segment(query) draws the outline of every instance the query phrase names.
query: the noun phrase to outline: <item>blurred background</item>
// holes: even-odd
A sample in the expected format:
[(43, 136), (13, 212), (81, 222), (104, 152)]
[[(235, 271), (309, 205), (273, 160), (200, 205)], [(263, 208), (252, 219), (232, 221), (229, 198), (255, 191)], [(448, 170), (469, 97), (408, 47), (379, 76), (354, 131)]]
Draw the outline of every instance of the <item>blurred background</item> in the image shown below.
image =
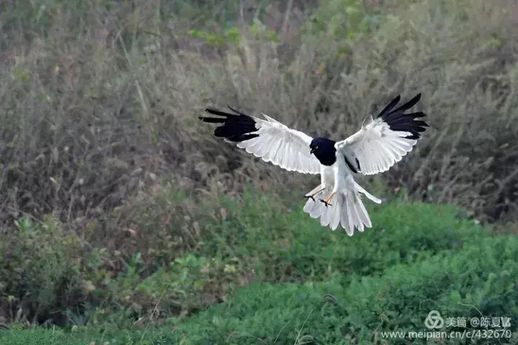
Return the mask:
[[(293, 344), (343, 344), (388, 343), (378, 333), (383, 330), (422, 330), (424, 318), (432, 308), (453, 316), (518, 316), (518, 228), (518, 2), (511, 0), (401, 0), (243, 0), (239, 1), (135, 0), (3, 0), (0, 5), (0, 321), (9, 331), (0, 331), (0, 341), (22, 344), (38, 337), (54, 344), (114, 343)], [(207, 106), (233, 106), (249, 114), (267, 113), (282, 122), (310, 134), (342, 139), (356, 131), (367, 115), (377, 112), (398, 93), (408, 100), (420, 91), (424, 95), (417, 108), (427, 113), (430, 127), (412, 153), (387, 173), (359, 181), (387, 203), (370, 207), (374, 228), (350, 238), (343, 232), (331, 232), (302, 213), (303, 195), (314, 187), (319, 178), (286, 173), (213, 138), (211, 128), (197, 120)]]

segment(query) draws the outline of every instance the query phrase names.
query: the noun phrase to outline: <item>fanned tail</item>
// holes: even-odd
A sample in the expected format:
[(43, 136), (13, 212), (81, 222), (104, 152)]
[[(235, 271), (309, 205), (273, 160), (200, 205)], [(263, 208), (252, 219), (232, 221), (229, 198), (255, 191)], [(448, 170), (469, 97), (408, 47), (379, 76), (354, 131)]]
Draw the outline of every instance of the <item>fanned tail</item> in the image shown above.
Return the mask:
[[(362, 194), (375, 203), (381, 203), (380, 199), (375, 197), (354, 181), (351, 187), (337, 192), (331, 201), (331, 206), (326, 207), (323, 203), (318, 200), (314, 201), (308, 198), (303, 210), (313, 218), (320, 218), (320, 222), (322, 226), (329, 226), (333, 231), (340, 225), (344, 229), (349, 236), (353, 235), (355, 229), (361, 232), (366, 228), (373, 227), (370, 218), (361, 198)], [(329, 190), (326, 190), (324, 195), (329, 194)]]

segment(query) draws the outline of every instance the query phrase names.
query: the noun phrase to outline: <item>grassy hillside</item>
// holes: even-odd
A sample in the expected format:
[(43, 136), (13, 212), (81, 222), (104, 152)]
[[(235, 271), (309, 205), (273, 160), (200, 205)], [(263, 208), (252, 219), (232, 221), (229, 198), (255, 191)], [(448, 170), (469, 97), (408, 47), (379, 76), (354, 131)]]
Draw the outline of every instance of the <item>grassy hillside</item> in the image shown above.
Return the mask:
[[(134, 306), (144, 300), (155, 298), (149, 317), (158, 317), (174, 306), (175, 294), (179, 302), (201, 303), (203, 296), (220, 288), (223, 280), (232, 285), (249, 275), (253, 276), (251, 284), (233, 292), (220, 303), (186, 317), (168, 317), (159, 322), (160, 326), (125, 310), (110, 316), (101, 322), (93, 317), (87, 326), (78, 324), (64, 329), (48, 328), (21, 329), (16, 326), (0, 332), (0, 342), (5, 345), (30, 343), (35, 344), (134, 344), (371, 344), (395, 343), (382, 337), (382, 331), (425, 331), (424, 320), (431, 310), (438, 310), (444, 317), (517, 316), (518, 312), (518, 265), (518, 238), (508, 235), (493, 235), (470, 220), (464, 219), (455, 208), (394, 201), (373, 211), (374, 228), (353, 238), (321, 229), (314, 221), (302, 217), (301, 211), (291, 211), (285, 219), (281, 205), (267, 198), (268, 203), (247, 203), (230, 214), (226, 224), (214, 224), (213, 238), (198, 250), (127, 289), (136, 291), (129, 299)], [(190, 275), (183, 289), (176, 273), (183, 267), (187, 268), (180, 276)], [(266, 232), (262, 227), (264, 214), (268, 215), (272, 225)], [(222, 237), (233, 238), (234, 242), (214, 240)], [(228, 277), (212, 278), (214, 273)], [(216, 273), (218, 265), (224, 265), (223, 269)], [(509, 331), (516, 332), (516, 322)], [(464, 329), (449, 327), (448, 331)]]
[[(0, 2), (0, 325), (0, 343), (85, 343), (212, 343), (344, 344), (384, 343), (380, 331), (395, 329), (421, 329), (423, 319), (432, 307), (446, 314), (516, 316), (516, 229), (518, 202), (518, 65), (517, 6), (515, 1), (337, 0), (257, 1), (9, 0)], [(399, 93), (407, 100), (419, 91), (424, 95), (417, 109), (426, 112), (431, 126), (413, 152), (385, 175), (360, 178), (362, 186), (391, 202), (372, 206), (374, 229), (350, 238), (341, 232), (329, 232), (301, 212), (302, 195), (314, 187), (318, 177), (294, 175), (262, 162), (213, 137), (211, 128), (197, 119), (206, 106), (223, 107), (228, 104), (251, 114), (263, 112), (309, 134), (341, 139), (357, 130), (362, 121)]]

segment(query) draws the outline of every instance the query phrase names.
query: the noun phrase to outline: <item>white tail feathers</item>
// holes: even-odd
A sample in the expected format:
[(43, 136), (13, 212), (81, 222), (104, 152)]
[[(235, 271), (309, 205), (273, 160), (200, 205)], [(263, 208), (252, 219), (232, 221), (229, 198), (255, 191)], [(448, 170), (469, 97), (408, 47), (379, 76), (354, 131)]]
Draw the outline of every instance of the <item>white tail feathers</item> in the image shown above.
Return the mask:
[(368, 192), (361, 186), (355, 181), (353, 179), (354, 187), (356, 190), (357, 191), (365, 195), (366, 197), (372, 201), (377, 204), (381, 204), (382, 200), (374, 196)]
[[(338, 191), (336, 193), (330, 201), (331, 205), (326, 208), (325, 204), (316, 198), (316, 202), (309, 198), (304, 207), (304, 211), (309, 214), (312, 218), (320, 218), (320, 222), (322, 226), (328, 226), (334, 231), (339, 225), (344, 228), (349, 236), (354, 235), (354, 228), (363, 233), (365, 228), (370, 228), (372, 225), (369, 215), (361, 199), (361, 193), (369, 199), (376, 203), (381, 203), (380, 199), (375, 197), (369, 193), (358, 184), (355, 181), (351, 188)], [(328, 195), (329, 190), (326, 190), (324, 196)]]

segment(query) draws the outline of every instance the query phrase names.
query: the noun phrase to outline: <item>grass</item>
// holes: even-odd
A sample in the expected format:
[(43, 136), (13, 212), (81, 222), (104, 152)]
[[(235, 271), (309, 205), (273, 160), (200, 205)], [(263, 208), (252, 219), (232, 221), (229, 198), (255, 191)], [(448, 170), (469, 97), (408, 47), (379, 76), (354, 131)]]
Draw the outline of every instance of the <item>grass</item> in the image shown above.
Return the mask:
[[(224, 267), (218, 274), (229, 276), (228, 284), (234, 285), (222, 302), (207, 308), (200, 305), (186, 317), (169, 316), (158, 323), (120, 311), (123, 315), (118, 319), (112, 315), (101, 322), (92, 319), (86, 324), (64, 329), (16, 328), (0, 332), (0, 343), (5, 344), (22, 344), (29, 339), (39, 339), (41, 344), (79, 344), (95, 342), (101, 344), (259, 344), (379, 344), (387, 342), (380, 337), (383, 331), (425, 331), (423, 321), (430, 310), (439, 310), (444, 317), (504, 316), (515, 317), (518, 313), (517, 267), (518, 239), (510, 235), (493, 235), (472, 220), (464, 219), (455, 208), (397, 201), (373, 209), (374, 228), (351, 238), (322, 229), (316, 222), (304, 217), (298, 209), (283, 217), (284, 211), (270, 197), (255, 195), (239, 207), (235, 206), (229, 214), (227, 223), (216, 222), (206, 224), (214, 237), (224, 233), (235, 242), (209, 240), (193, 253), (127, 289), (136, 290), (130, 301), (138, 304), (146, 293), (162, 294), (155, 302), (155, 313), (164, 313), (184, 275), (190, 276), (179, 300), (184, 306), (205, 295), (207, 286), (215, 283), (210, 277), (219, 259)], [(234, 283), (253, 270), (253, 279), (241, 288)], [(261, 216), (267, 214), (272, 225), (271, 229), (260, 228)], [(220, 276), (216, 283), (226, 280)], [(517, 331), (514, 322), (511, 330)]]
[[(0, 1), (0, 272), (0, 324), (6, 323), (10, 330), (0, 333), (0, 344), (37, 338), (44, 343), (117, 343), (384, 343), (380, 330), (419, 328), (431, 305), (449, 314), (506, 313), (516, 316), (515, 240), (510, 234), (492, 235), (477, 223), (498, 222), (498, 229), (516, 229), (518, 172), (516, 168), (518, 89), (514, 1), (504, 0), (497, 5), (483, 0), (437, 1), (210, 1), (23, 1)], [(308, 134), (342, 138), (354, 132), (366, 117), (400, 92), (407, 99), (420, 91), (424, 95), (418, 109), (427, 112), (431, 127), (414, 151), (386, 174), (360, 182), (394, 201), (372, 208), (374, 228), (352, 238), (327, 231), (301, 213), (299, 198), (317, 182), (315, 177), (293, 175), (263, 163), (212, 137), (211, 130), (196, 119), (205, 107), (231, 105), (250, 113), (264, 112)], [(455, 204), (463, 208), (433, 205), (423, 202)]]
[(235, 152), (229, 145), (219, 148), (207, 127), (195, 120), (205, 107), (229, 104), (249, 112), (265, 112), (312, 135), (328, 135), (338, 140), (354, 132), (366, 117), (400, 92), (406, 99), (421, 91), (424, 99), (419, 109), (428, 113), (432, 128), (410, 157), (383, 177), (392, 189), (406, 188), (409, 194), (420, 200), (458, 203), (482, 219), (511, 219), (515, 213), (516, 174), (515, 159), (517, 69), (512, 1), (503, 1), (508, 11), (482, 0), (432, 3), (428, 1), (368, 3), (356, 0), (335, 0), (327, 2), (296, 1), (290, 11), (283, 2), (250, 2), (250, 8), (238, 8), (235, 3), (129, 3), (50, 0), (43, 4), (28, 1), (6, 2), (0, 16), (4, 37), (1, 53), (0, 113), (2, 117), (0, 163), (5, 169), (0, 178), (0, 221), (9, 222), (26, 212), (38, 218), (53, 212), (62, 220), (80, 225), (83, 217), (96, 218), (157, 184), (156, 177), (175, 180), (184, 190), (223, 191), (239, 193), (244, 183), (286, 190), (299, 184), (299, 179), (285, 185), (288, 176)]

